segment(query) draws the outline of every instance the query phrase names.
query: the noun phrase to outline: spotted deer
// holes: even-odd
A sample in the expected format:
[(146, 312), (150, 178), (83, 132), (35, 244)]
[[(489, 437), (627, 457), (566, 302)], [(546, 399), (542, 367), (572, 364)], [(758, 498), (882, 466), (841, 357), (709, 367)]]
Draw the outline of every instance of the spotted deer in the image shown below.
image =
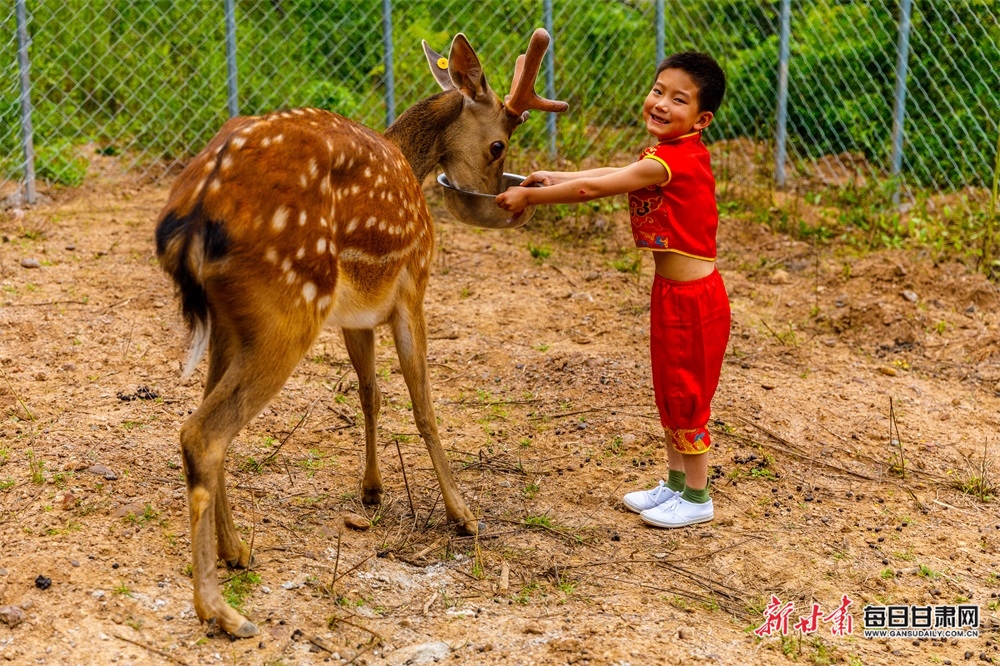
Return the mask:
[(341, 326), (348, 355), (357, 374), (364, 419), (366, 463), (361, 487), (364, 504), (381, 503), (383, 487), (376, 454), (376, 425), (381, 403), (374, 362), (374, 326), (389, 323), (418, 429), (426, 445), (441, 488), (447, 517), (467, 533), (477, 533), (479, 523), (462, 498), (439, 439), (426, 363), (427, 341), (423, 302), (433, 250), (433, 224), (420, 186), (426, 175), (440, 163), (450, 182), (465, 189), (498, 194), (510, 136), (531, 110), (564, 111), (567, 104), (541, 98), (534, 93), (535, 76), (550, 37), (543, 29), (533, 33), (527, 53), (518, 57), (511, 93), (503, 102), (488, 86), (478, 57), (463, 34), (455, 36), (447, 60), (423, 44), (430, 68), (443, 91), (413, 105), (383, 135), (334, 113), (309, 107), (229, 120), (178, 176), (156, 224), (156, 250), (162, 267), (175, 283), (193, 343), (184, 374), (190, 374), (207, 350), (208, 366), (201, 405), (181, 426), (180, 439), (188, 499), (193, 560), (194, 604), (198, 617), (239, 638), (257, 634), (256, 626), (222, 601), (215, 572), (217, 557), (231, 566), (247, 567), (251, 553), (236, 531), (225, 487), (224, 461), (231, 439), (272, 400), (325, 325)]

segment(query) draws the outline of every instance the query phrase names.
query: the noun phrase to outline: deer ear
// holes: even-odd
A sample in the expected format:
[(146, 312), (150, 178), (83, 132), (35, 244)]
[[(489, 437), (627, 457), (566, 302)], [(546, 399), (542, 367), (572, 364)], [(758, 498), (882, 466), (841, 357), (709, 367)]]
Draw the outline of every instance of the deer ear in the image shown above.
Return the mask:
[(444, 91), (456, 88), (449, 73), (449, 65), (448, 60), (430, 48), (426, 41), (420, 40), (432, 74)]
[(448, 66), (451, 79), (456, 87), (469, 99), (475, 101), (486, 98), (490, 90), (477, 55), (464, 35), (460, 33), (454, 39), (451, 46)]

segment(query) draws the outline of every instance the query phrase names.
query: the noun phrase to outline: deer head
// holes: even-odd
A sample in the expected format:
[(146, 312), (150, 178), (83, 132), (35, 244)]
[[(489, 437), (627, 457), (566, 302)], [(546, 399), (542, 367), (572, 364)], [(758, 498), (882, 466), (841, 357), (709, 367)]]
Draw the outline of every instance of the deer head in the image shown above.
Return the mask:
[(511, 92), (504, 101), (490, 88), (477, 55), (464, 35), (460, 33), (454, 38), (447, 59), (422, 42), (431, 73), (444, 91), (411, 107), (386, 132), (386, 136), (400, 146), (421, 181), (437, 163), (442, 166), (451, 184), (460, 189), (491, 194), (499, 194), (511, 134), (527, 117), (530, 109), (554, 112), (564, 112), (569, 106), (564, 102), (544, 99), (534, 93), (534, 82), (550, 39), (546, 30), (538, 29), (533, 34), (526, 52), (517, 58)]

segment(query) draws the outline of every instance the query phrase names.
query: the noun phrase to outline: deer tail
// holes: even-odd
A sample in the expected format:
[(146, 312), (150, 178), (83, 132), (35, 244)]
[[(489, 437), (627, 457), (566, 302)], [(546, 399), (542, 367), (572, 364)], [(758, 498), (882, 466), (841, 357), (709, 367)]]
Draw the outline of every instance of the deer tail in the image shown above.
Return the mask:
[(210, 304), (204, 280), (204, 263), (223, 257), (228, 250), (229, 241), (222, 224), (204, 218), (198, 208), (186, 215), (179, 215), (176, 210), (167, 210), (157, 225), (155, 234), (156, 240), (157, 256), (162, 267), (173, 279), (180, 297), (182, 314), (188, 326), (191, 335), (189, 355), (184, 367), (182, 378), (189, 377), (207, 350), (211, 329)]

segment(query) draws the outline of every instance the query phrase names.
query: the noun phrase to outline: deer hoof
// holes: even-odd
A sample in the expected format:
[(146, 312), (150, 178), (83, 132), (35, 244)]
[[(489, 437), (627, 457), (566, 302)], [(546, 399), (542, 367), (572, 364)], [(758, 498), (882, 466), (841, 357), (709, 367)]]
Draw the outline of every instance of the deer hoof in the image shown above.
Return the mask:
[(376, 488), (370, 489), (362, 488), (362, 500), (363, 504), (368, 506), (379, 505), (382, 503), (383, 493), (381, 488)]
[(228, 632), (235, 638), (248, 638), (256, 635), (260, 632), (253, 623), (248, 620), (244, 620), (236, 630)]
[(254, 558), (250, 552), (250, 550), (246, 545), (241, 543), (240, 546), (240, 552), (237, 557), (230, 559), (223, 558), (228, 568), (235, 569), (248, 569), (254, 562)]
[(486, 527), (485, 523), (474, 519), (459, 523), (459, 531), (463, 534), (469, 536), (474, 536), (484, 531)]

